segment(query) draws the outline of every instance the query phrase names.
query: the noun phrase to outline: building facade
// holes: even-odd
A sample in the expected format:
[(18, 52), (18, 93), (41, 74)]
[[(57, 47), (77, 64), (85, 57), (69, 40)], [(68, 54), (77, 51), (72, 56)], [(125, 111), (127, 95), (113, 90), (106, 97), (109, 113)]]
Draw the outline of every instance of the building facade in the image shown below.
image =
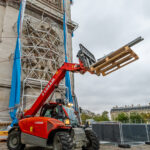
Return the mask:
[(144, 113), (145, 114), (150, 113), (150, 105), (144, 106), (139, 105), (137, 106), (132, 105), (132, 106), (119, 107), (117, 106), (113, 108), (112, 107), (110, 114), (111, 112), (111, 119), (114, 120), (117, 118), (120, 113), (124, 113), (128, 114), (129, 117), (131, 113), (136, 113), (140, 114)]
[[(51, 78), (59, 67), (63, 64), (65, 56), (64, 50), (63, 25), (63, 0), (27, 0), (27, 2), (24, 20), (22, 33), (21, 37), (22, 45), (22, 52), (21, 58), (22, 66), (22, 70), (21, 79), (22, 77), (21, 103), (24, 109), (28, 109), (33, 103)], [(16, 42), (17, 34), (17, 22), (20, 0), (0, 0), (0, 54), (1, 52), (0, 61), (0, 122), (6, 121), (10, 120), (8, 110), (10, 92), (11, 84), (12, 73), (13, 59)], [(72, 63), (72, 32), (76, 29), (77, 25), (71, 19), (71, 4), (70, 0), (67, 0), (66, 3), (67, 16), (68, 20), (67, 26), (68, 30), (67, 35), (67, 44), (68, 52), (67, 50), (68, 61)], [(50, 99), (60, 98), (64, 98), (66, 89), (64, 81), (62, 81), (59, 87)], [(74, 88), (73, 74), (70, 74), (71, 78), (72, 90), (73, 94)]]

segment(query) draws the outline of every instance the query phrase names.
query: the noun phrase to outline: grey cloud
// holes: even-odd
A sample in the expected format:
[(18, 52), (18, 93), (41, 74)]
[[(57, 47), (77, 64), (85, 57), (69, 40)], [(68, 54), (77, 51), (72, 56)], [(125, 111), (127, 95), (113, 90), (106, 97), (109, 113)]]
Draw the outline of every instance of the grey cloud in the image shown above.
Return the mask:
[[(108, 53), (120, 47), (129, 42), (141, 34), (146, 40), (132, 48), (137, 52), (140, 57), (140, 60), (108, 76), (104, 77), (98, 77), (88, 74), (83, 76), (79, 75), (75, 75), (75, 90), (79, 100), (79, 104), (84, 107), (96, 112), (101, 112), (107, 109), (110, 110), (113, 106), (118, 105), (122, 106), (125, 105), (138, 104), (140, 103), (144, 105), (150, 103), (150, 98), (149, 96), (150, 92), (149, 88), (150, 82), (150, 69), (148, 69), (150, 65), (150, 43), (149, 45), (150, 37), (150, 4), (149, 0), (121, 0), (123, 1), (117, 0), (100, 0), (102, 1), (96, 0), (94, 2), (91, 0), (79, 0), (81, 1), (76, 1), (72, 7), (72, 19), (79, 23), (79, 29), (73, 34), (75, 34), (73, 41), (74, 57), (78, 50), (78, 45), (81, 41), (84, 45), (96, 55), (96, 58), (102, 57), (103, 55)], [(75, 58), (73, 59), (76, 61), (78, 60)]]

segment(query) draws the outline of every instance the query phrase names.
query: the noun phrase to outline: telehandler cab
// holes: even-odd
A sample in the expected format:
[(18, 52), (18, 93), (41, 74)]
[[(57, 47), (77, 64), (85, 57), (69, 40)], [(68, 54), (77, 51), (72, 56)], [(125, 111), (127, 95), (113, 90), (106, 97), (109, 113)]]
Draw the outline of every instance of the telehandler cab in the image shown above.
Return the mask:
[[(53, 148), (53, 150), (74, 150), (72, 149), (81, 150), (99, 150), (99, 141), (96, 135), (91, 128), (81, 125), (76, 113), (73, 108), (67, 105), (64, 100), (58, 99), (54, 102), (45, 103), (47, 99), (58, 86), (61, 80), (64, 79), (66, 71), (70, 71), (75, 73), (79, 73), (83, 74), (87, 72), (98, 75), (98, 76), (102, 74), (104, 76), (112, 72), (117, 70), (126, 65), (138, 59), (138, 56), (132, 51), (130, 47), (139, 42), (144, 40), (140, 37), (135, 40), (116, 51), (111, 53), (108, 55), (96, 61), (94, 55), (89, 52), (84, 46), (80, 44), (80, 50), (77, 56), (79, 59), (79, 63), (65, 63), (60, 67), (44, 89), (40, 95), (30, 109), (25, 112), (19, 119), (18, 125), (17, 123), (9, 132), (7, 144), (9, 150), (23, 150), (26, 144), (28, 144), (48, 148)], [(41, 109), (40, 116), (35, 116), (40, 109)]]

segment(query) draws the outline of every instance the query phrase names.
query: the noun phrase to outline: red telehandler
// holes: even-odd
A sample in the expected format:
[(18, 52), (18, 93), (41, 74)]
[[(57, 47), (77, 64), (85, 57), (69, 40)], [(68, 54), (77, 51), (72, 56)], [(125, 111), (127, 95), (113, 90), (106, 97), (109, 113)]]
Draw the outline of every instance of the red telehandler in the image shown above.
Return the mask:
[[(84, 46), (80, 44), (80, 50), (77, 56), (79, 59), (79, 64), (75, 63), (64, 63), (57, 71), (35, 102), (30, 109), (25, 112), (19, 119), (18, 124), (15, 124), (13, 128), (11, 128), (8, 134), (7, 146), (9, 150), (23, 150), (26, 144), (28, 144), (48, 148), (53, 148), (53, 150), (74, 150), (72, 149), (81, 150), (99, 150), (99, 141), (96, 135), (92, 130), (92, 129), (87, 126), (82, 126), (77, 116), (78, 114), (72, 107), (68, 107), (64, 100), (58, 99), (54, 102), (45, 103), (47, 99), (58, 86), (61, 80), (64, 79), (66, 71), (70, 71), (74, 73), (79, 73), (83, 74), (87, 72), (98, 75), (98, 76), (102, 74), (104, 76), (138, 59), (138, 56), (132, 51), (130, 47), (139, 42), (144, 40), (140, 37), (126, 45), (118, 50), (96, 61), (94, 55), (89, 52)], [(36, 116), (37, 112), (41, 109), (40, 116)]]

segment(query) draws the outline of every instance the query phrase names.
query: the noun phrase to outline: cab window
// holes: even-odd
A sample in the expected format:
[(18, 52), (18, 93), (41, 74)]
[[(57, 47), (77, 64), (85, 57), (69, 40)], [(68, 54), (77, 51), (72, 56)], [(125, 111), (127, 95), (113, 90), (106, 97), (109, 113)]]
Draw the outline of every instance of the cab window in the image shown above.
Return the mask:
[(44, 115), (44, 117), (50, 117), (51, 119), (51, 111), (53, 110), (49, 109), (48, 109)]

